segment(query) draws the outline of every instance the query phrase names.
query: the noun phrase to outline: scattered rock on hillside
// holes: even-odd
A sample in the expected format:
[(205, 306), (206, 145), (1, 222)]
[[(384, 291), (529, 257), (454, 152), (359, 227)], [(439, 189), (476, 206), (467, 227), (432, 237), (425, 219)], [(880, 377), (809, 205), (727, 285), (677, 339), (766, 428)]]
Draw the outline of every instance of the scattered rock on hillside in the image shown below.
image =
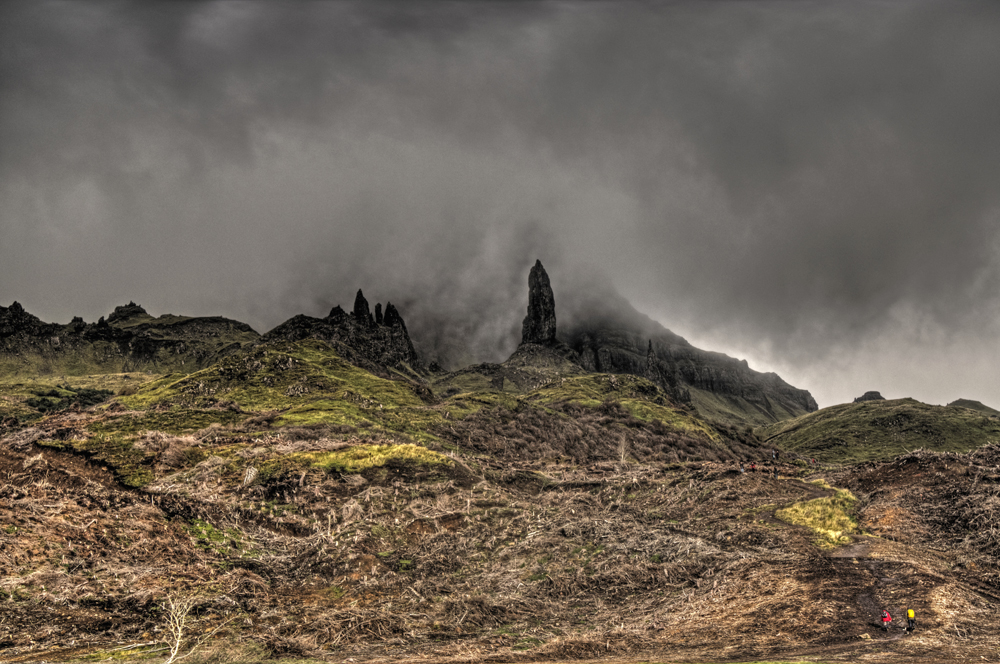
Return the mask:
[(867, 391), (861, 396), (853, 400), (854, 403), (869, 401), (886, 400), (878, 391)]

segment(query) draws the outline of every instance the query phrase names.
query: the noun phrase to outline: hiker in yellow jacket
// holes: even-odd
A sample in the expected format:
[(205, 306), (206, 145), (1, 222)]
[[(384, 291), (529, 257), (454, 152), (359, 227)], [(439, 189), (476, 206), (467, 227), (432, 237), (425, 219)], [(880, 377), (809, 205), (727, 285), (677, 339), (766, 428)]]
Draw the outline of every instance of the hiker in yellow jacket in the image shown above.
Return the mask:
[(913, 632), (915, 628), (915, 612), (911, 607), (907, 611), (907, 632)]

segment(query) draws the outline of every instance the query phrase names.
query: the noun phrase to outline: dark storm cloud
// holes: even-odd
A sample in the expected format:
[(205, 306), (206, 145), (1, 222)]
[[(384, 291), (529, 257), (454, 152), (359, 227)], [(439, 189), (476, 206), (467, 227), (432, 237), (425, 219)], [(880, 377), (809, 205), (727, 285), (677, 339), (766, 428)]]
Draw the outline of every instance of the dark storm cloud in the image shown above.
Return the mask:
[[(624, 294), (680, 334), (747, 356), (758, 369), (775, 369), (828, 404), (868, 389), (940, 400), (966, 396), (1000, 403), (1000, 387), (978, 367), (997, 360), (1000, 202), (1000, 9), (993, 3), (674, 2), (648, 3), (25, 2), (0, 5), (0, 302), (17, 299), (46, 319), (95, 318), (131, 298), (158, 312), (223, 313), (267, 329), (296, 312), (324, 315), (332, 304), (350, 305), (359, 286), (371, 300), (397, 303), (423, 351), (463, 360), (501, 359), (516, 343), (524, 307), (527, 268), (540, 257), (567, 303), (589, 274), (607, 274)], [(921, 357), (939, 373), (924, 377), (911, 356)], [(952, 374), (961, 374), (972, 392), (959, 394)]]

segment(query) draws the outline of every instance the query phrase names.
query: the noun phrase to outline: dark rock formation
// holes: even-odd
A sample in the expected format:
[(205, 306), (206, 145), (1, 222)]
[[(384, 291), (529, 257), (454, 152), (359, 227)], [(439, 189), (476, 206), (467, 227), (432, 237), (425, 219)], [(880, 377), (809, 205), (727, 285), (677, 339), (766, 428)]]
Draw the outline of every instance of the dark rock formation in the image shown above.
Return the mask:
[(50, 333), (60, 326), (53, 325), (44, 323), (39, 319), (25, 310), (19, 302), (15, 301), (8, 307), (0, 307), (0, 339), (11, 337), (24, 334), (30, 335)]
[(356, 296), (352, 314), (348, 315), (340, 306), (334, 307), (326, 318), (320, 319), (302, 315), (295, 316), (264, 335), (264, 342), (280, 339), (294, 341), (309, 338), (321, 339), (334, 346), (345, 359), (368, 370), (378, 372), (391, 368), (407, 371), (422, 372), (423, 368), (414, 348), (403, 320), (394, 305), (387, 303), (383, 314), (381, 304), (376, 304), (376, 315), (372, 317), (367, 300), (360, 289)]
[(402, 327), (405, 333), (405, 325), (402, 318), (395, 307), (390, 303), (387, 304), (383, 321), (383, 325), (390, 327)]
[(168, 315), (155, 319), (133, 302), (116, 308), (107, 318), (102, 317), (92, 325), (75, 316), (68, 325), (44, 323), (15, 303), (8, 308), (0, 307), (0, 374), (34, 373), (42, 366), (42, 372), (69, 374), (104, 372), (197, 370), (257, 340), (260, 336), (244, 323), (219, 317), (189, 318)]
[(883, 396), (877, 391), (867, 391), (861, 396), (853, 400), (853, 403), (856, 403), (870, 401), (885, 400)]
[(529, 295), (527, 313), (522, 325), (522, 339), (521, 344), (536, 344), (549, 346), (556, 344), (556, 321), (554, 297), (548, 276), (539, 260), (535, 264), (530, 270), (528, 282), (529, 286)]
[(140, 306), (131, 301), (126, 305), (117, 306), (113, 312), (108, 316), (107, 321), (110, 324), (118, 323), (141, 316), (148, 316), (147, 312)]
[(565, 323), (559, 337), (576, 355), (578, 364), (588, 371), (630, 374), (647, 378), (659, 386), (676, 402), (695, 404), (704, 417), (732, 423), (764, 424), (818, 410), (817, 404), (809, 392), (791, 386), (774, 373), (762, 373), (751, 370), (746, 361), (732, 358), (720, 353), (701, 350), (636, 310), (621, 296), (609, 288), (588, 288), (571, 303), (574, 315), (562, 317)]
[(353, 315), (359, 323), (368, 327), (374, 326), (374, 320), (370, 311), (369, 305), (360, 288), (356, 295), (353, 311)]

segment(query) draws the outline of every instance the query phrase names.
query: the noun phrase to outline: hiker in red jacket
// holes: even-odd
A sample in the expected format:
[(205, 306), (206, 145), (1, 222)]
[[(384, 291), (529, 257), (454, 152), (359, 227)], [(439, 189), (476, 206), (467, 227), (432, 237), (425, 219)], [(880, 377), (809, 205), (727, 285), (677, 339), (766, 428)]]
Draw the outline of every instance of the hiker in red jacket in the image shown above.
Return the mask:
[(888, 631), (891, 623), (892, 619), (891, 615), (889, 614), (887, 610), (883, 609), (881, 615), (883, 630)]

